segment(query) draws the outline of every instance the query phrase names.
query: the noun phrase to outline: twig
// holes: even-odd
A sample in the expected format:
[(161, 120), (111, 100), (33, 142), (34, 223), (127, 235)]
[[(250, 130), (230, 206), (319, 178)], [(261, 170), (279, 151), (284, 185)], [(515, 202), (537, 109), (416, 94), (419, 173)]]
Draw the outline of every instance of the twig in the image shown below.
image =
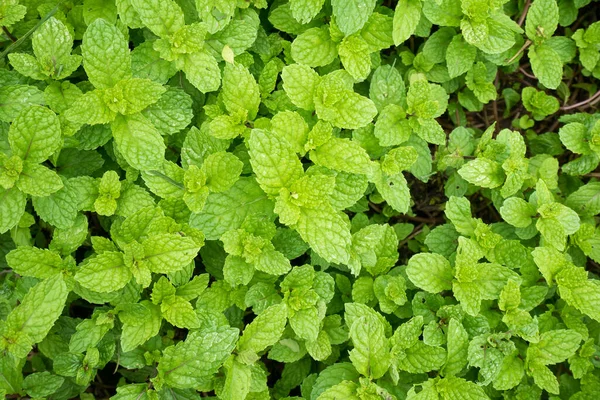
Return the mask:
[(370, 202), (368, 203), (370, 208), (375, 211), (375, 212), (380, 213), (382, 212), (381, 208), (374, 204), (375, 203)]
[(592, 96), (586, 100), (567, 106), (560, 107), (560, 110), (565, 111), (571, 110), (574, 109), (581, 107), (585, 107), (593, 105), (598, 101), (600, 101), (600, 91), (598, 91)]
[(521, 15), (518, 21), (518, 25), (521, 26), (522, 26), (524, 22), (530, 6), (531, 2), (531, 0), (527, 0), (525, 3), (522, 14)]
[(506, 64), (510, 64), (514, 61), (515, 61), (518, 56), (526, 49), (532, 44), (532, 41), (528, 39), (523, 45), (510, 59), (506, 61)]
[(593, 172), (591, 173), (585, 174), (584, 177), (600, 178), (600, 172), (597, 173)]
[(522, 73), (527, 77), (531, 79), (537, 79), (534, 75), (530, 74), (521, 67), (520, 66), (519, 71)]
[(2, 26), (2, 29), (5, 34), (13, 43), (17, 41), (17, 38), (13, 35), (10, 32), (6, 26)]
[(4, 59), (5, 56), (18, 47), (27, 39), (43, 24), (51, 17), (57, 12), (58, 8), (62, 1), (59, 1), (40, 21), (26, 33), (21, 37), (5, 49), (0, 55), (0, 60)]
[(411, 221), (425, 223), (432, 224), (441, 223), (445, 222), (441, 219), (435, 218), (428, 218), (416, 216), (404, 215), (399, 215), (395, 218)]
[[(498, 108), (497, 100), (495, 98), (493, 101), (493, 110), (494, 120), (498, 123), (495, 128), (495, 132), (498, 128), (497, 125), (501, 124), (500, 123)], [(497, 89), (499, 80), (499, 75), (497, 74), (495, 78), (495, 79), (494, 85)]]
[(398, 246), (400, 248), (410, 240), (417, 236), (423, 231), (424, 223), (420, 223), (413, 231), (413, 232), (400, 242)]

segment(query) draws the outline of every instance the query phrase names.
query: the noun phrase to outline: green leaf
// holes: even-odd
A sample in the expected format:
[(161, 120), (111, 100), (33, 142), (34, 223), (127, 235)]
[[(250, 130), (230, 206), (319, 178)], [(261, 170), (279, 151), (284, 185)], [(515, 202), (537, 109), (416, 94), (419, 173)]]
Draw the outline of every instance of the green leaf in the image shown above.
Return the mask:
[(98, 18), (89, 25), (83, 36), (82, 51), (84, 67), (89, 80), (96, 88), (100, 89), (111, 88), (119, 81), (131, 76), (131, 62), (128, 44), (123, 35), (116, 27), (102, 18)]
[(333, 15), (340, 30), (347, 36), (359, 31), (365, 24), (372, 13), (375, 6), (375, 0), (332, 0), (331, 3), (333, 11)]
[(448, 46), (446, 53), (446, 61), (449, 77), (454, 78), (459, 76), (469, 71), (473, 65), (475, 61), (477, 53), (477, 49), (465, 41), (462, 35), (455, 35)]
[(198, 316), (190, 302), (179, 296), (170, 295), (163, 298), (160, 307), (161, 314), (167, 321), (178, 328), (187, 329), (192, 329), (200, 327), (200, 322)]
[(20, 304), (10, 312), (6, 319), (6, 326), (10, 328), (10, 331), (27, 336), (30, 344), (39, 343), (48, 333), (61, 314), (64, 307), (69, 291), (61, 275), (57, 274), (37, 284), (31, 288), (23, 298)]
[(248, 119), (253, 120), (257, 114), (260, 101), (260, 92), (259, 87), (254, 78), (250, 73), (247, 68), (240, 64), (228, 64), (225, 67), (223, 75), (223, 85), (222, 89), (223, 101), (227, 109), (231, 114), (246, 113)]
[(302, 24), (306, 24), (312, 20), (320, 12), (325, 0), (290, 0), (290, 8), (293, 16), (298, 22)]
[(479, 400), (487, 400), (489, 399), (482, 387), (474, 382), (471, 382), (464, 379), (450, 376), (440, 380), (436, 385), (439, 392), (444, 394), (444, 398), (450, 399)]
[(97, 256), (84, 260), (74, 278), (83, 286), (93, 291), (103, 293), (116, 291), (124, 287), (131, 280), (132, 276), (131, 272), (124, 262), (122, 253), (118, 252), (107, 251), (97, 255)]
[(445, 376), (452, 375), (458, 375), (466, 367), (467, 363), (468, 348), (469, 340), (468, 335), (461, 322), (454, 318), (451, 318), (448, 325), (447, 338), (447, 358), (442, 370)]
[(251, 134), (248, 144), (251, 164), (257, 176), (257, 180), (263, 190), (268, 194), (273, 195), (278, 195), (281, 188), (290, 188), (292, 183), (298, 179), (303, 175), (303, 169), (300, 161), (289, 142), (283, 138), (260, 129), (254, 129)]
[(367, 377), (374, 379), (380, 378), (386, 373), (391, 361), (388, 339), (385, 336), (385, 327), (378, 318), (370, 315), (365, 315), (357, 319), (350, 327), (350, 335), (354, 348), (349, 354), (351, 360), (358, 372)]
[(577, 332), (573, 330), (563, 329), (558, 329), (545, 332), (541, 334), (539, 342), (530, 344), (527, 350), (527, 360), (531, 362), (538, 363), (542, 365), (548, 365), (560, 363), (573, 355), (580, 346), (582, 339), (581, 335)]
[(182, 69), (190, 83), (201, 92), (205, 93), (215, 91), (218, 89), (221, 83), (221, 72), (217, 60), (205, 50), (189, 54), (185, 54), (183, 58), (183, 64)]
[(164, 350), (157, 367), (159, 379), (170, 387), (183, 389), (198, 387), (208, 377), (214, 374), (232, 352), (238, 338), (238, 330), (227, 326), (219, 326), (210, 325), (190, 333), (185, 340)]
[(62, 146), (62, 142), (60, 124), (57, 116), (50, 110), (46, 108), (38, 106), (34, 106), (25, 109), (17, 115), (9, 129), (8, 138), (13, 154), (18, 156), (22, 159), (34, 163), (41, 163), (47, 159)]
[(503, 184), (505, 177), (501, 165), (494, 161), (486, 158), (478, 158), (468, 162), (461, 167), (458, 172), (463, 179), (474, 185), (485, 188), (495, 188)]
[(143, 344), (151, 338), (157, 335), (160, 329), (162, 320), (162, 316), (160, 312), (160, 307), (153, 304), (149, 301), (145, 300), (138, 303), (148, 311), (138, 315), (124, 311), (119, 313), (119, 317), (123, 323), (121, 339), (121, 347), (124, 352), (128, 352), (133, 350), (138, 346)]
[(559, 56), (554, 49), (545, 44), (530, 46), (528, 53), (528, 56), (531, 63), (532, 70), (539, 82), (548, 88), (555, 89), (560, 85), (562, 79), (563, 71), (562, 62)]
[(137, 78), (130, 78), (119, 81), (112, 87), (105, 90), (103, 94), (103, 99), (105, 103), (113, 112), (125, 115), (135, 114), (143, 110), (150, 105), (156, 103), (166, 90), (163, 86), (150, 80)]
[(395, 10), (393, 24), (393, 40), (395, 45), (398, 46), (401, 44), (414, 34), (421, 19), (421, 11), (422, 5), (421, 0), (400, 0), (397, 5)]
[(551, 37), (557, 28), (559, 20), (559, 9), (556, 0), (534, 0), (527, 13), (525, 24), (525, 30), (528, 37), (532, 41), (537, 42)]
[(475, 222), (471, 214), (471, 208), (469, 200), (464, 197), (459, 197), (451, 196), (446, 204), (445, 215), (453, 224), (456, 230), (460, 233), (467, 236), (473, 235), (475, 227)]
[(447, 357), (446, 350), (441, 347), (428, 345), (420, 341), (416, 341), (411, 347), (404, 350), (397, 363), (399, 369), (412, 373), (425, 373), (430, 371), (439, 369), (443, 364)]
[(599, 286), (595, 280), (588, 280), (585, 270), (571, 266), (556, 274), (556, 279), (560, 292), (561, 297), (570, 305), (597, 321), (600, 320), (600, 314), (598, 306), (600, 303), (600, 296), (598, 290)]
[(287, 307), (283, 302), (269, 307), (259, 314), (250, 324), (245, 327), (242, 337), (238, 340), (237, 348), (240, 354), (249, 354), (250, 356), (263, 351), (268, 347), (273, 345), (280, 339), (287, 322)]
[(29, 375), (23, 380), (23, 388), (28, 395), (32, 397), (46, 397), (56, 392), (62, 385), (64, 381), (64, 378), (56, 375), (54, 375), (47, 371), (42, 372), (36, 372)]
[(302, 64), (312, 68), (317, 67), (324, 66), (333, 62), (337, 55), (336, 45), (332, 40), (329, 31), (326, 27), (319, 28), (315, 27), (307, 30), (295, 38), (291, 46), (291, 51), (292, 57), (298, 64)]
[(6, 256), (6, 261), (9, 267), (20, 275), (34, 277), (40, 279), (46, 279), (60, 272), (62, 261), (61, 257), (55, 252), (49, 250), (26, 246), (21, 246), (9, 252)]
[[(310, 158), (314, 163), (334, 170), (355, 174), (361, 174), (371, 176), (373, 165), (367, 151), (356, 142), (347, 139), (331, 138), (327, 142), (310, 152)], [(339, 157), (339, 154), (345, 154), (343, 158)]]
[(535, 207), (524, 200), (516, 197), (512, 197), (505, 200), (499, 211), (505, 221), (518, 228), (525, 228), (532, 224), (532, 218), (536, 213)]
[(565, 205), (572, 209), (583, 217), (596, 215), (600, 213), (600, 182), (591, 182), (582, 186), (574, 192), (570, 194), (567, 198)]
[(182, 269), (192, 261), (197, 254), (199, 247), (197, 243), (190, 237), (182, 236), (178, 233), (166, 233), (151, 236), (148, 240), (143, 242), (145, 259), (144, 259), (151, 271), (158, 273), (172, 273)]
[(239, 228), (247, 215), (258, 214), (262, 214), (268, 217), (273, 215), (273, 203), (267, 199), (267, 196), (253, 178), (240, 178), (229, 190), (221, 193), (214, 193), (209, 196), (206, 201), (206, 205), (200, 214), (193, 214), (190, 220), (190, 225), (203, 231), (208, 240), (212, 240), (219, 239), (222, 234), (233, 229)]
[(421, 253), (413, 256), (409, 259), (408, 265), (406, 271), (409, 278), (415, 285), (431, 293), (437, 293), (451, 289), (454, 275), (451, 265), (443, 256), (433, 253)]
[(154, 169), (158, 169), (164, 158), (164, 152), (166, 147), (163, 140), (156, 128), (140, 113), (127, 116), (118, 116), (111, 125), (115, 142), (119, 151), (131, 166), (142, 171)]
[(142, 23), (155, 34), (160, 37), (169, 37), (184, 27), (185, 23), (184, 18), (184, 13), (176, 2), (171, 0), (157, 1), (130, 0), (131, 4), (137, 12)]
[(313, 69), (308, 66), (300, 64), (292, 64), (284, 67), (281, 74), (283, 82), (283, 88), (293, 104), (300, 108), (311, 111), (314, 110), (314, 102), (313, 98), (317, 87), (320, 81), (320, 77)]
[(350, 255), (351, 238), (349, 221), (345, 214), (329, 209), (324, 209), (302, 208), (295, 228), (301, 236), (303, 240), (307, 242), (316, 253), (324, 259), (330, 262), (345, 264), (349, 261)]
[(339, 57), (346, 71), (358, 82), (365, 80), (368, 76), (371, 70), (371, 59), (369, 51), (369, 47), (365, 40), (359, 36), (353, 35), (344, 38), (338, 48)]
[(29, 195), (41, 197), (47, 196), (63, 188), (63, 183), (60, 177), (56, 172), (38, 164), (34, 164), (26, 161), (23, 165), (23, 170), (16, 184), (21, 191)]

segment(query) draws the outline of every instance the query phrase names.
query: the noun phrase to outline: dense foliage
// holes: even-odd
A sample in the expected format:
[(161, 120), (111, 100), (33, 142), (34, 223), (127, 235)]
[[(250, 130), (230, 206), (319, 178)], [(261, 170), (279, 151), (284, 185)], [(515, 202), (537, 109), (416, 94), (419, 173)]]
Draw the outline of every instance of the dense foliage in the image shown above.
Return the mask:
[(553, 399), (594, 400), (600, 397), (600, 112), (595, 112), (600, 102), (600, 3), (588, 0), (0, 0), (0, 92), (0, 394), (12, 398), (200, 399), (413, 400)]

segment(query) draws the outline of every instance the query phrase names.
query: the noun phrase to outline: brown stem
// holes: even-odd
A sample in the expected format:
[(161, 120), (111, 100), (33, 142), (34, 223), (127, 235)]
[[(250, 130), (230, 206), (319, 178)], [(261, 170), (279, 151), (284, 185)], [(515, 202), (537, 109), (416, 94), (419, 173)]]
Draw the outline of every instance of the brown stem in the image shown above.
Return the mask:
[(532, 44), (532, 41), (528, 39), (523, 45), (510, 59), (506, 61), (506, 64), (510, 64), (514, 61), (515, 61), (518, 56), (526, 49)]
[(11, 34), (6, 26), (2, 26), (2, 29), (5, 34), (13, 43), (17, 41), (18, 40), (15, 36)]
[(529, 8), (531, 3), (531, 0), (527, 0), (525, 3), (522, 14), (521, 15), (518, 21), (518, 25), (521, 26), (522, 26), (524, 22)]
[(600, 172), (597, 173), (593, 172), (591, 173), (589, 173), (584, 175), (585, 177), (600, 178)]
[(435, 218), (428, 218), (416, 216), (402, 215), (398, 215), (397, 218), (410, 221), (425, 223), (432, 224), (441, 223), (445, 222), (441, 219)]
[(519, 71), (522, 73), (527, 77), (531, 79), (537, 79), (534, 75), (530, 74), (521, 67), (520, 66)]
[(423, 223), (421, 223), (414, 229), (412, 233), (400, 242), (398, 246), (400, 248), (410, 240), (419, 235), (422, 231), (425, 224)]
[(380, 213), (382, 212), (381, 208), (374, 204), (375, 203), (370, 202), (368, 203), (370, 208), (375, 211), (375, 212)]
[(581, 107), (585, 107), (590, 106), (594, 104), (598, 101), (600, 101), (600, 91), (598, 91), (592, 96), (586, 100), (567, 106), (564, 106), (560, 108), (562, 111), (566, 111), (574, 109)]

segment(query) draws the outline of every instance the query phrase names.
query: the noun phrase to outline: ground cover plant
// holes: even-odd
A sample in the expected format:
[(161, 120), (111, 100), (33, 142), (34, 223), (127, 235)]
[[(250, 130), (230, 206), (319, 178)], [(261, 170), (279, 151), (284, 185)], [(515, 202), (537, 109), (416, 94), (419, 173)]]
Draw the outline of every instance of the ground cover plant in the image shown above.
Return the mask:
[(11, 399), (140, 399), (473, 400), (599, 399), (600, 395), (600, 111), (600, 2), (588, 0), (0, 0), (0, 394)]

